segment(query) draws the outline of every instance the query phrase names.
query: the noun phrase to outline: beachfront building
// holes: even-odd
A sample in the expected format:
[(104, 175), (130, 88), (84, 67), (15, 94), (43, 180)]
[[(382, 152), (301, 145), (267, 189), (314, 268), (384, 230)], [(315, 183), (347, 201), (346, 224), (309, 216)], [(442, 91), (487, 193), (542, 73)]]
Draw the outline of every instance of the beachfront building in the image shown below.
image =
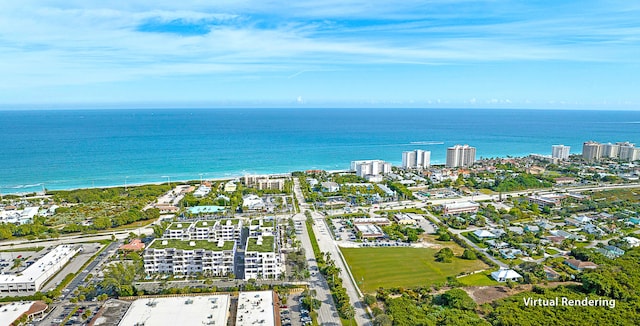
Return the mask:
[(560, 159), (561, 160), (565, 160), (569, 159), (570, 151), (570, 146), (560, 145), (553, 145), (552, 148), (552, 158)]
[(244, 279), (277, 279), (283, 272), (283, 268), (276, 236), (257, 236), (257, 237), (248, 237), (245, 249), (244, 270)]
[(206, 275), (217, 276), (226, 276), (234, 272), (234, 260), (236, 249), (236, 241), (225, 241), (191, 240), (187, 241), (171, 239), (155, 239), (145, 251), (143, 256), (144, 262), (144, 269), (147, 274), (159, 273), (170, 274), (191, 274), (202, 273)]
[(597, 161), (603, 158), (608, 158), (617, 159), (630, 162), (640, 160), (640, 148), (635, 147), (635, 144), (628, 142), (618, 142), (614, 144), (609, 143), (603, 144), (593, 141), (589, 141), (584, 143), (583, 144), (583, 150), (582, 155), (585, 160), (591, 162)]
[(584, 160), (591, 162), (598, 161), (602, 156), (602, 148), (600, 143), (593, 141), (588, 141), (583, 143), (582, 156)]
[(446, 167), (466, 167), (471, 166), (475, 162), (476, 152), (476, 148), (465, 144), (466, 145), (456, 145), (447, 149), (446, 158)]
[(430, 167), (430, 160), (431, 152), (422, 150), (416, 150), (412, 151), (406, 151), (402, 153), (402, 168), (407, 169), (425, 169)]
[(617, 143), (619, 146), (619, 151), (618, 158), (621, 160), (630, 162), (635, 161), (640, 159), (640, 148), (636, 148), (635, 145), (628, 142), (623, 142), (625, 143)]
[(278, 190), (282, 191), (284, 188), (285, 178), (272, 178), (267, 175), (245, 175), (243, 179), (245, 187), (251, 187), (255, 188), (259, 190), (265, 190), (269, 189), (274, 190)]
[(81, 246), (61, 245), (55, 248), (31, 265), (19, 273), (15, 274), (4, 274), (0, 275), (0, 294), (4, 295), (31, 294), (40, 290), (47, 280), (54, 275), (81, 250)]
[(355, 171), (357, 176), (364, 178), (369, 178), (381, 175), (382, 174), (386, 174), (391, 172), (391, 164), (382, 160), (362, 160), (358, 161), (351, 161), (351, 171)]

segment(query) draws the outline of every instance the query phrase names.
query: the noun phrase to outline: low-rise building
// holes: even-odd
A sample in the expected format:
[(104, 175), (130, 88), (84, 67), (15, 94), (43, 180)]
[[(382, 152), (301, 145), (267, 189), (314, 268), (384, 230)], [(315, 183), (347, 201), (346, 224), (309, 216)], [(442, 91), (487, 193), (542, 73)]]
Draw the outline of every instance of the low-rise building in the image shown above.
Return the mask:
[(219, 295), (188, 296), (157, 298), (144, 298), (133, 301), (123, 318), (117, 326), (163, 325), (227, 325), (229, 317), (230, 297), (228, 294), (217, 294)]
[(0, 275), (0, 294), (6, 295), (25, 294), (32, 293), (40, 290), (46, 281), (61, 269), (81, 250), (81, 246), (61, 245), (56, 247), (18, 274), (4, 274)]
[(260, 210), (264, 210), (266, 206), (264, 200), (258, 196), (254, 194), (250, 194), (243, 196), (243, 202), (242, 206), (247, 209), (256, 211)]
[(587, 261), (583, 261), (575, 259), (568, 259), (563, 262), (565, 264), (573, 269), (581, 271), (585, 269), (594, 269), (598, 267), (595, 263)]
[(322, 182), (321, 185), (322, 191), (327, 192), (336, 192), (340, 190), (340, 186), (335, 182), (327, 181), (326, 182)]
[(279, 306), (277, 302), (277, 295), (271, 291), (257, 291), (255, 292), (241, 292), (238, 298), (238, 306), (235, 323), (236, 326), (252, 326), (256, 325), (267, 326), (271, 326), (276, 325), (277, 316), (279, 315)]
[(356, 230), (361, 234), (362, 238), (373, 239), (383, 238), (385, 234), (384, 233), (381, 229), (381, 228), (376, 225), (370, 224), (357, 224), (355, 225), (354, 225)]
[(451, 214), (472, 213), (476, 213), (478, 210), (480, 205), (478, 203), (470, 201), (463, 202), (459, 202), (444, 204), (442, 206), (442, 214)]
[(12, 302), (0, 304), (0, 321), (4, 323), (3, 325), (23, 325), (23, 323), (19, 323), (18, 320), (24, 317), (26, 321), (29, 321), (43, 317), (45, 315), (48, 305), (42, 301), (21, 301), (19, 302)]
[(500, 282), (505, 282), (510, 281), (514, 282), (519, 280), (523, 277), (518, 273), (511, 269), (506, 269), (502, 268), (499, 270), (491, 273), (492, 278), (497, 281)]

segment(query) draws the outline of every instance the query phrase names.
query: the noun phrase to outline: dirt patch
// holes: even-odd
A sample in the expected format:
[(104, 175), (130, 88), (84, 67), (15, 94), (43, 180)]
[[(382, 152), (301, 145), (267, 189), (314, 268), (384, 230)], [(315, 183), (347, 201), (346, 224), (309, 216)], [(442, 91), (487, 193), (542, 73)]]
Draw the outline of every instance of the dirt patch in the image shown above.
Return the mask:
[[(501, 299), (526, 291), (530, 291), (534, 286), (530, 284), (523, 285), (517, 285), (512, 289), (506, 286), (489, 286), (467, 287), (463, 288), (476, 303), (481, 304)], [(579, 285), (582, 283), (576, 282), (551, 282), (547, 284), (537, 284), (538, 287), (551, 288), (561, 285)]]

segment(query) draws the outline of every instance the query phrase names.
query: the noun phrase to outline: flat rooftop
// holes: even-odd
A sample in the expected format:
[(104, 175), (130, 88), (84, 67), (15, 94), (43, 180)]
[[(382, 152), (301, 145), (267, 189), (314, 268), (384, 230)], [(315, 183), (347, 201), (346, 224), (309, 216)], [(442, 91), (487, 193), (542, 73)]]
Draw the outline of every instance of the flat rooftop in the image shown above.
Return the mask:
[(191, 223), (179, 222), (174, 222), (176, 223), (172, 223), (169, 227), (169, 229), (176, 230), (184, 229), (184, 230), (188, 229), (191, 225)]
[(229, 309), (230, 299), (229, 295), (208, 295), (206, 296), (174, 297), (170, 298), (147, 298), (134, 301), (131, 305), (118, 326), (150, 325), (226, 325), (229, 314)]
[(27, 312), (31, 308), (35, 301), (27, 301), (23, 302), (15, 302), (3, 304), (0, 305), (0, 321), (4, 324), (8, 325), (17, 319), (23, 314)]
[(59, 262), (69, 259), (78, 252), (78, 248), (76, 246), (68, 245), (60, 245), (55, 248), (31, 265), (18, 274), (4, 274), (0, 275), (0, 283), (20, 283), (31, 282), (40, 278), (43, 274), (47, 274), (49, 276), (54, 275), (56, 271), (62, 267)]
[(264, 326), (275, 325), (273, 294), (273, 291), (255, 291), (253, 292), (244, 292), (240, 293), (238, 301), (238, 307), (236, 319), (236, 326), (252, 325), (259, 325)]
[(275, 242), (274, 236), (263, 236), (259, 237), (252, 237), (247, 240), (247, 244), (246, 251), (261, 252), (274, 252), (274, 240)]
[[(203, 249), (213, 251), (217, 251), (232, 250), (234, 246), (235, 242), (234, 241), (214, 242), (206, 240), (186, 240), (186, 241), (174, 239), (156, 239), (149, 245), (149, 249), (161, 249), (172, 248), (184, 250), (190, 250)], [(222, 243), (222, 246), (219, 245)]]

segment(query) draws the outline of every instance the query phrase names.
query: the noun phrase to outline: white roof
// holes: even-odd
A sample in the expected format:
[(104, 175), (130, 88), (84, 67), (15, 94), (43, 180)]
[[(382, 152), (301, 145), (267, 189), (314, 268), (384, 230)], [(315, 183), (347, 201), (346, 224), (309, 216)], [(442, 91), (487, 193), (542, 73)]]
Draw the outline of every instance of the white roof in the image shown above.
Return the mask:
[(518, 273), (511, 269), (501, 269), (499, 270), (491, 273), (491, 275), (494, 279), (500, 281), (498, 280), (505, 279), (503, 280), (510, 279), (515, 279), (523, 277)]
[[(4, 274), (0, 275), (0, 283), (25, 283), (34, 282), (40, 278), (43, 274), (53, 275), (56, 271), (62, 267), (71, 256), (75, 255), (78, 249), (70, 245), (60, 245), (55, 248), (18, 274)], [(58, 264), (61, 262), (65, 262), (62, 264)]]
[(229, 295), (209, 295), (205, 296), (178, 297), (166, 298), (148, 298), (136, 300), (131, 305), (123, 318), (118, 325), (121, 326), (132, 326), (137, 324), (154, 325), (226, 325), (228, 320), (230, 298)]
[(479, 204), (475, 202), (469, 201), (464, 201), (462, 202), (447, 203), (443, 205), (449, 209), (456, 209), (474, 207), (479, 207)]
[(494, 238), (497, 236), (491, 232), (490, 232), (486, 230), (477, 230), (473, 232), (477, 237), (483, 238), (487, 238), (491, 237)]
[(16, 302), (4, 304), (0, 305), (0, 322), (4, 322), (4, 323), (8, 324), (14, 321), (20, 317), (23, 313), (27, 312), (32, 305), (33, 305), (34, 301), (28, 301), (26, 302)]
[(256, 291), (254, 292), (243, 292), (239, 294), (236, 322), (236, 326), (251, 325), (259, 325), (264, 326), (275, 325), (273, 294), (273, 291)]

